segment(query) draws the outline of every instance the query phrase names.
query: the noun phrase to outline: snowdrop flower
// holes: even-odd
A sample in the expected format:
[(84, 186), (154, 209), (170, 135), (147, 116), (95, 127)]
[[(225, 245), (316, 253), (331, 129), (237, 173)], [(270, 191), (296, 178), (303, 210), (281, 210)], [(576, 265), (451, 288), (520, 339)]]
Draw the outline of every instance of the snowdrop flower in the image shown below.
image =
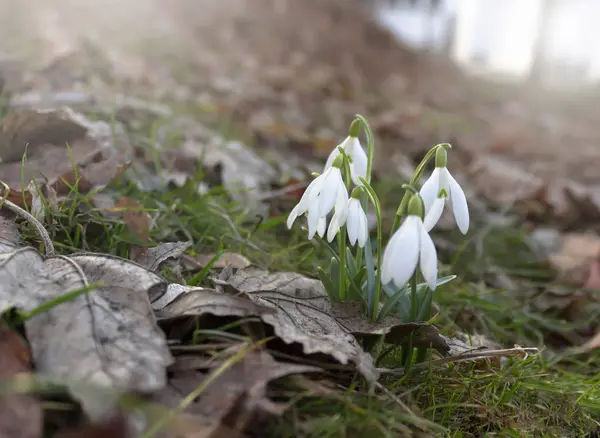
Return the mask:
[(359, 178), (360, 177), (367, 179), (367, 165), (368, 159), (366, 154), (361, 145), (357, 136), (353, 136), (351, 131), (349, 136), (331, 152), (326, 162), (325, 170), (330, 169), (336, 157), (340, 155), (340, 152), (338, 148), (342, 148), (347, 156), (351, 159), (349, 163), (351, 178), (355, 185), (361, 185)]
[(323, 218), (320, 218), (317, 225), (316, 234), (320, 236), (322, 239), (325, 234), (327, 224), (326, 223), (326, 217), (321, 217)]
[(404, 286), (414, 273), (418, 264), (425, 280), (431, 289), (435, 291), (437, 280), (437, 252), (432, 240), (424, 226), (422, 218), (423, 210), (423, 201), (419, 195), (413, 195), (408, 205), (408, 215), (400, 227), (391, 237), (383, 254), (381, 278), (383, 285), (393, 281), (394, 285), (399, 288)]
[(339, 159), (335, 160), (332, 166), (312, 181), (305, 191), (300, 201), (292, 210), (287, 220), (287, 225), (290, 229), (298, 216), (308, 212), (308, 239), (311, 240), (317, 232), (321, 237), (324, 235), (326, 226), (326, 216), (335, 208), (336, 213), (343, 219), (343, 224), (346, 219), (348, 208), (348, 192), (343, 180), (340, 168), (344, 159), (340, 155)]
[(421, 188), (420, 193), (424, 203), (425, 213), (424, 226), (428, 232), (437, 224), (443, 212), (445, 205), (449, 201), (457, 225), (462, 234), (466, 234), (470, 223), (468, 206), (464, 192), (458, 183), (452, 176), (446, 167), (447, 159), (447, 153), (444, 147), (439, 147), (436, 153), (436, 167), (429, 178)]
[(359, 247), (364, 248), (369, 235), (367, 217), (362, 207), (360, 200), (361, 189), (357, 187), (353, 191), (350, 199), (348, 203), (347, 216), (342, 222), (342, 215), (338, 215), (337, 210), (332, 219), (328, 231), (327, 238), (330, 243), (339, 231), (340, 227), (346, 222), (347, 228), (347, 234), (351, 245), (355, 245), (358, 240)]

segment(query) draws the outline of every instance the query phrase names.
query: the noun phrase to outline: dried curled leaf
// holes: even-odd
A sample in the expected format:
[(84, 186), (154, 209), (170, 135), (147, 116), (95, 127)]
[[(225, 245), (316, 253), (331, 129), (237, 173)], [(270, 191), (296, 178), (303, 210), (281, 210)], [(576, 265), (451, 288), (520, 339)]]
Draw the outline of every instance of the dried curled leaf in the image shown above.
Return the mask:
[(135, 259), (136, 262), (150, 270), (156, 272), (165, 261), (169, 259), (177, 259), (183, 255), (185, 250), (186, 250), (192, 245), (192, 241), (187, 241), (183, 242), (173, 242), (161, 243), (155, 247), (146, 249), (148, 250)]
[[(94, 122), (67, 108), (57, 110), (17, 110), (5, 117), (0, 123), (0, 174), (3, 180), (16, 194), (20, 194), (32, 180), (44, 180), (59, 196), (69, 194), (75, 184), (80, 192), (101, 188), (122, 174), (131, 164), (126, 157), (128, 146), (127, 139), (119, 125), (112, 126), (104, 122)], [(10, 197), (18, 204), (22, 204), (21, 196)], [(27, 151), (26, 160), (22, 161), (22, 156)], [(28, 204), (31, 197), (28, 193)], [(25, 186), (21, 187), (22, 180)]]
[(4, 253), (9, 252), (15, 249), (19, 246), (21, 238), (17, 225), (12, 221), (0, 215), (0, 253)]
[[(319, 371), (317, 367), (275, 361), (267, 351), (261, 350), (241, 351), (240, 358), (230, 365), (208, 385), (204, 391), (187, 407), (186, 411), (195, 414), (201, 422), (205, 433), (221, 429), (223, 420), (227, 419), (227, 426), (233, 429), (228, 434), (235, 430), (241, 432), (256, 413), (278, 415), (282, 414), (287, 405), (273, 402), (266, 396), (266, 387), (269, 382), (289, 375)], [(154, 400), (172, 408), (178, 407), (193, 388), (197, 388), (211, 379), (212, 373), (186, 372), (176, 374), (169, 382), (168, 386), (154, 396)], [(213, 363), (213, 373), (224, 363), (219, 361)], [(237, 353), (238, 348), (229, 353)]]
[[(210, 314), (220, 316), (230, 316), (245, 317), (257, 316), (265, 323), (272, 327), (276, 335), (288, 344), (298, 343), (305, 354), (324, 354), (345, 365), (351, 364), (370, 381), (374, 381), (377, 377), (372, 358), (368, 353), (364, 352), (351, 332), (338, 323), (329, 311), (328, 300), (320, 282), (295, 274), (285, 273), (272, 275), (271, 282), (265, 281), (264, 291), (252, 293), (246, 291), (265, 280), (266, 272), (251, 268), (243, 271), (228, 280), (232, 286), (246, 295), (238, 296), (206, 289), (179, 287), (179, 295), (177, 299), (166, 306), (158, 315), (169, 318), (185, 315), (197, 315)], [(283, 290), (270, 290), (269, 287), (278, 288)]]
[(97, 255), (78, 255), (70, 257), (57, 257), (44, 260), (34, 249), (27, 248), (0, 255), (0, 310), (15, 307), (26, 310), (32, 310), (49, 301), (92, 284), (102, 284), (88, 292), (71, 298), (28, 319), (24, 325), (30, 342), (36, 367), (39, 372), (68, 382), (73, 395), (82, 401), (87, 413), (93, 418), (102, 418), (112, 407), (112, 402), (79, 387), (78, 382), (121, 391), (151, 392), (162, 388), (166, 382), (166, 367), (172, 360), (162, 333), (156, 326), (148, 295), (150, 289), (167, 286), (162, 278), (131, 262), (113, 257)]
[[(235, 269), (243, 269), (251, 266), (251, 261), (241, 254), (230, 252), (224, 252), (212, 266), (213, 268), (218, 269), (224, 268), (228, 265), (231, 265)], [(214, 253), (209, 253), (205, 254), (199, 254), (194, 256), (186, 254), (182, 259), (182, 263), (186, 270), (191, 271), (199, 271), (212, 261), (216, 254)]]
[[(0, 438), (10, 438), (18, 436), (24, 438), (37, 438), (42, 436), (43, 424), (43, 413), (40, 401), (34, 397), (26, 394), (9, 394), (0, 398)], [(32, 372), (31, 359), (29, 348), (19, 334), (3, 326), (0, 326), (0, 378), (5, 381), (15, 377), (20, 373)]]

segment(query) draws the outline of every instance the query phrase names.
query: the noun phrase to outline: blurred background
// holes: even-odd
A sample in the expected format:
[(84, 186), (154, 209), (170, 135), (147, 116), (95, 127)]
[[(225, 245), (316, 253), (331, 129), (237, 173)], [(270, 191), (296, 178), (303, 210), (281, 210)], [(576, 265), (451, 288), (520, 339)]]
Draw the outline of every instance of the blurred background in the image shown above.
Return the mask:
[(109, 0), (102, 2), (88, 0), (0, 1), (0, 72), (5, 100), (10, 108), (72, 106), (75, 110), (117, 105), (125, 98), (168, 104), (173, 109), (192, 109), (198, 120), (262, 151), (262, 158), (279, 161), (281, 180), (304, 180), (308, 171), (318, 170), (324, 157), (339, 142), (355, 112), (368, 116), (378, 141), (375, 168), (378, 176), (405, 180), (422, 154), (437, 142), (449, 142), (455, 147), (451, 158), (454, 171), (475, 198), (496, 209), (517, 212), (526, 225), (549, 224), (561, 230), (595, 228), (600, 214), (597, 204), (600, 130), (598, 107), (598, 80), (600, 76), (599, 28), (594, 24), (600, 4), (589, 0), (301, 0)]
[[(153, 211), (143, 228), (157, 241), (192, 240), (199, 256), (226, 245), (227, 251), (242, 253), (264, 268), (313, 274), (329, 253), (317, 251), (298, 225), (288, 232), (283, 222), (315, 171), (322, 172), (324, 160), (345, 135), (356, 113), (366, 116), (377, 139), (373, 182), (382, 201), (386, 221), (390, 222), (401, 198), (402, 188), (427, 150), (439, 143), (452, 143), (448, 168), (465, 189), (473, 222), (467, 237), (460, 235), (447, 215), (433, 231), (440, 259), (460, 279), (434, 296), (441, 313), (436, 323), (446, 331), (486, 335), (484, 345), (545, 347), (552, 364), (530, 359), (526, 371), (508, 371), (489, 386), (480, 376), (450, 385), (462, 394), (458, 399), (441, 384), (414, 399), (460, 405), (460, 410), (434, 411), (434, 420), (484, 436), (489, 423), (506, 423), (562, 422), (570, 433), (571, 414), (582, 405), (594, 410), (590, 418), (598, 419), (598, 358), (593, 355), (548, 372), (567, 348), (582, 346), (585, 354), (600, 347), (599, 313), (600, 267), (600, 53), (600, 1), (591, 0), (0, 0), (0, 178), (14, 188), (21, 187), (21, 156), (27, 139), (36, 138), (44, 150), (58, 128), (39, 114), (9, 117), (19, 109), (68, 107), (92, 120), (109, 122), (116, 149), (126, 150), (128, 162), (112, 173), (100, 168), (86, 190), (104, 189), (90, 200), (99, 211), (115, 214), (115, 198), (125, 194)], [(55, 161), (37, 158), (42, 177), (55, 185), (66, 175), (74, 178), (64, 154), (65, 132), (54, 135)], [(91, 249), (129, 255), (125, 239), (107, 242), (105, 228), (101, 228)], [(503, 383), (517, 381), (527, 375), (526, 391), (515, 392)], [(554, 402), (565, 397), (574, 400), (572, 410)], [(61, 239), (74, 233), (75, 226), (66, 221)], [(126, 191), (118, 185), (128, 165)], [(337, 425), (344, 425), (345, 417), (327, 416)], [(82, 249), (73, 244), (61, 247), (64, 252)], [(481, 400), (485, 410), (472, 409)], [(231, 189), (239, 182), (246, 191)], [(481, 392), (471, 392), (477, 380)], [(358, 428), (367, 417), (357, 417)]]

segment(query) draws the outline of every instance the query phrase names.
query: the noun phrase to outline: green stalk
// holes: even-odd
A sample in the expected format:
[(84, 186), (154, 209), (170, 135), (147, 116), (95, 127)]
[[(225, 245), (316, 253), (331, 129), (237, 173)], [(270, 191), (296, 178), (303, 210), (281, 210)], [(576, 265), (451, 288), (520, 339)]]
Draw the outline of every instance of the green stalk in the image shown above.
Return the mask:
[[(339, 295), (340, 301), (346, 301), (346, 227), (345, 225), (340, 228), (338, 235), (339, 261), (340, 265), (339, 274)], [(343, 165), (344, 182), (347, 188), (350, 184), (351, 178), (349, 162), (349, 158), (340, 147), (340, 153), (344, 156)]]
[[(367, 139), (367, 164), (366, 181), (370, 184), (371, 180), (371, 176), (374, 157), (374, 138), (372, 130), (369, 123), (363, 115), (357, 114), (355, 120), (359, 120), (365, 131)], [(356, 261), (357, 266), (362, 266), (362, 252), (357, 246)], [(362, 199), (362, 206), (366, 215), (368, 212), (368, 197)]]
[(417, 276), (416, 271), (411, 278), (410, 283), (411, 294), (410, 311), (410, 322), (415, 322), (418, 316), (417, 301)]
[(357, 114), (355, 119), (359, 119), (365, 130), (367, 138), (367, 157), (368, 159), (367, 164), (367, 168), (366, 179), (369, 184), (371, 183), (371, 177), (374, 155), (374, 137), (371, 129), (369, 124), (364, 116)]
[(338, 234), (339, 260), (340, 265), (339, 270), (339, 295), (340, 301), (346, 301), (346, 289), (345, 285), (346, 275), (346, 235), (345, 237), (346, 230), (346, 226), (342, 226)]
[(377, 272), (376, 277), (375, 292), (372, 309), (370, 309), (371, 313), (371, 320), (376, 322), (379, 308), (379, 302), (381, 294), (381, 275), (382, 253), (382, 218), (380, 202), (375, 192), (368, 182), (364, 178), (360, 177), (360, 179), (367, 194), (375, 208), (377, 220)]
[[(410, 305), (410, 322), (415, 322), (417, 318), (417, 275), (418, 274), (414, 273), (410, 281), (411, 298)], [(403, 354), (403, 360), (405, 367), (410, 367), (412, 360), (414, 352), (413, 346), (413, 335), (411, 332), (409, 339), (409, 344), (406, 351)]]
[[(429, 161), (435, 156), (438, 147), (451, 148), (451, 144), (443, 143), (444, 144), (439, 144), (430, 149), (415, 170), (408, 185), (416, 189), (416, 185), (420, 180), (425, 169)], [(406, 210), (411, 194), (406, 190), (396, 213), (391, 232), (393, 234), (399, 227), (401, 219), (405, 214)]]

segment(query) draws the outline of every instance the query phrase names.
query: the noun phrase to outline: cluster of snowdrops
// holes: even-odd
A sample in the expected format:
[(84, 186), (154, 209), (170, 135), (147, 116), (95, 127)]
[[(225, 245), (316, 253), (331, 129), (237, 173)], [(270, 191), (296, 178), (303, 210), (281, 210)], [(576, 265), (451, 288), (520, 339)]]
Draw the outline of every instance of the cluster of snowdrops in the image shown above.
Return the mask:
[[(330, 266), (319, 268), (319, 275), (330, 298), (335, 301), (362, 300), (372, 320), (376, 321), (393, 313), (408, 322), (427, 321), (431, 318), (432, 295), (437, 286), (451, 280), (454, 276), (439, 278), (437, 252), (429, 233), (438, 222), (446, 206), (450, 207), (459, 230), (465, 235), (469, 227), (469, 210), (464, 192), (447, 168), (447, 155), (450, 144), (440, 144), (433, 147), (416, 168), (411, 180), (403, 186), (405, 190), (397, 209), (389, 240), (384, 249), (380, 200), (370, 183), (375, 145), (372, 132), (366, 119), (358, 114), (350, 126), (348, 137), (332, 151), (321, 174), (317, 174), (289, 215), (287, 225), (289, 229), (300, 215), (307, 215), (308, 239), (313, 239), (316, 235), (331, 253)], [(368, 208), (373, 208), (377, 219), (377, 242), (370, 242), (367, 215)], [(434, 159), (435, 167), (430, 176), (419, 189), (419, 184), (428, 163)], [(363, 149), (359, 137), (362, 129), (366, 133), (367, 152)]]

